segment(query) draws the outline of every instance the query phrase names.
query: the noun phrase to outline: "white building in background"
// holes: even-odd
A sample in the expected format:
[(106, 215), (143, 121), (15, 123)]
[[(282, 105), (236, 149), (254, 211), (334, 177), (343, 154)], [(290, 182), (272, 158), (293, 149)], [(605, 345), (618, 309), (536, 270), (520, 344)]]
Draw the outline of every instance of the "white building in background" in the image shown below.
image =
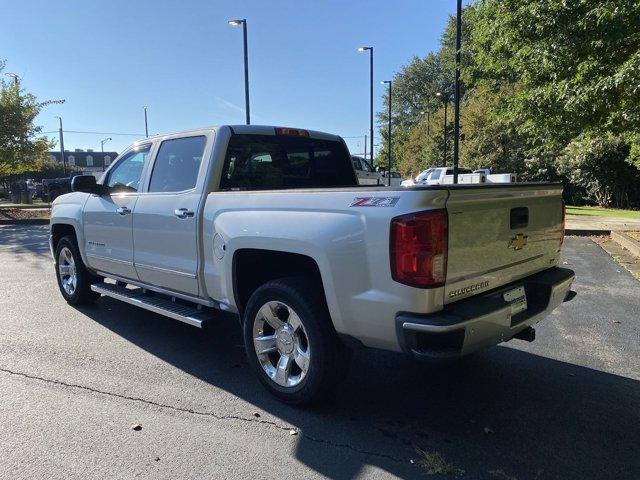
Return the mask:
[[(101, 172), (105, 170), (117, 156), (118, 152), (96, 152), (90, 149), (84, 150), (80, 149), (76, 149), (72, 151), (65, 150), (65, 158), (68, 166), (75, 167), (79, 170), (90, 172)], [(61, 162), (61, 158), (60, 151), (49, 151), (49, 157), (52, 161)]]

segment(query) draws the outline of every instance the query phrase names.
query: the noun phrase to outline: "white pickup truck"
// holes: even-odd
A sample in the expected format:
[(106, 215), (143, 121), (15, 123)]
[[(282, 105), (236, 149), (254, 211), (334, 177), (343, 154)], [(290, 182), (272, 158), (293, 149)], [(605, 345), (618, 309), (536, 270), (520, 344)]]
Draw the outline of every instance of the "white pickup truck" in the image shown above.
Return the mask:
[(458, 356), (514, 338), (533, 340), (532, 326), (572, 296), (573, 271), (558, 266), (564, 234), (564, 213), (560, 184), (532, 184), (393, 187), (359, 186), (347, 147), (339, 136), (298, 129), (261, 126), (223, 126), (144, 139), (134, 144), (115, 160), (98, 183), (93, 176), (76, 176), (73, 181), (73, 192), (57, 198), (52, 207), (50, 241), (60, 291), (67, 302), (74, 305), (94, 301), (102, 294), (201, 328), (207, 322), (221, 322), (233, 314), (241, 320), (248, 360), (267, 389), (287, 403), (304, 403), (327, 393), (346, 373), (352, 347), (363, 346), (402, 352), (419, 359)]

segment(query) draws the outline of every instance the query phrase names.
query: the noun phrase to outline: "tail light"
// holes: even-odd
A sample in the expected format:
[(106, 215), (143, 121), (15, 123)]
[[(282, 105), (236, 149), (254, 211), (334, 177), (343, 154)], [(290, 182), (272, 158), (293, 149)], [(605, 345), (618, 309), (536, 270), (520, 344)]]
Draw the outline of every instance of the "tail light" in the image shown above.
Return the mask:
[(409, 214), (393, 218), (391, 222), (390, 237), (390, 259), (392, 278), (396, 281), (416, 288), (432, 288), (442, 286), (445, 282), (447, 246), (447, 215), (446, 210), (442, 209)]
[(565, 235), (565, 226), (566, 208), (565, 204), (564, 199), (561, 199), (561, 232), (560, 245), (562, 245), (564, 241)]

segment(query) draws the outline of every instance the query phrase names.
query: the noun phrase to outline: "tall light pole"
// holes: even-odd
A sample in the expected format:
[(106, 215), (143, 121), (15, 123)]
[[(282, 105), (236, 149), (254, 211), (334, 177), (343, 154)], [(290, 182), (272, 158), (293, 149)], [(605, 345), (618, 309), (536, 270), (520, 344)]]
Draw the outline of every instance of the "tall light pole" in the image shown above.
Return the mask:
[(8, 72), (4, 74), (5, 76), (13, 78), (13, 84), (14, 86), (18, 85), (19, 77), (17, 74)]
[(428, 140), (430, 132), (430, 113), (427, 109), (427, 111), (421, 111), (420, 114), (422, 115), (426, 115), (426, 132), (427, 140)]
[(250, 123), (250, 113), (249, 90), (248, 56), (247, 28), (247, 23), (246, 19), (233, 19), (228, 22), (230, 26), (237, 26), (242, 25), (243, 29), (244, 62), (244, 71), (245, 93), (245, 104), (246, 124), (249, 125)]
[(454, 184), (458, 183), (459, 144), (459, 136), (460, 96), (460, 79), (461, 31), (461, 20), (462, 0), (457, 0), (456, 19), (456, 43), (455, 66), (455, 81), (454, 126), (454, 139), (453, 162), (453, 175)]
[(148, 127), (147, 106), (145, 106), (143, 107), (144, 111), (145, 127), (145, 137), (148, 138)]
[(66, 177), (67, 171), (66, 166), (66, 162), (64, 148), (63, 129), (62, 118), (59, 116), (54, 117), (59, 119), (59, 134), (60, 146), (61, 158), (63, 165), (63, 173)]
[[(358, 47), (357, 51), (362, 52), (369, 51), (370, 69), (370, 161), (373, 166), (374, 154), (374, 148), (373, 125), (374, 108), (373, 105), (373, 47), (362, 46), (364, 47)], [(365, 151), (365, 159), (366, 157), (366, 149)]]
[(391, 154), (392, 140), (391, 119), (392, 109), (392, 80), (385, 80), (380, 83), (388, 85), (388, 173), (387, 171), (388, 179), (388, 186), (391, 186), (391, 164), (392, 158)]
[(444, 139), (443, 158), (444, 166), (447, 166), (447, 146), (448, 148), (447, 139), (447, 114), (448, 104), (450, 100), (450, 94), (446, 92), (437, 92), (436, 97), (440, 98), (444, 103), (444, 122), (443, 133)]
[(102, 166), (102, 170), (105, 171), (104, 151), (104, 142), (105, 144), (108, 140), (109, 141), (113, 139), (110, 137), (102, 140), (101, 141), (101, 145), (102, 161), (103, 165)]

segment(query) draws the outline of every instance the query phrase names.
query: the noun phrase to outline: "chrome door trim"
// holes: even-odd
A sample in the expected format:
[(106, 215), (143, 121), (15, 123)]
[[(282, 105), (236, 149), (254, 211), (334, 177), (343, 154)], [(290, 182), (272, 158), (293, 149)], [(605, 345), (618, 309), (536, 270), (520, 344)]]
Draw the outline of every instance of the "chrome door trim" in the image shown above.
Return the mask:
[(93, 259), (112, 262), (126, 265), (133, 266), (134, 264), (135, 263), (124, 260), (98, 255), (92, 253), (86, 252), (86, 256), (89, 258), (93, 258)]
[(96, 274), (108, 278), (121, 281), (125, 283), (150, 290), (155, 292), (160, 293), (196, 303), (202, 305), (220, 309), (220, 303), (214, 300), (197, 297), (156, 286), (144, 283), (138, 280), (134, 280), (129, 278), (98, 270), (96, 270)]
[(169, 273), (190, 278), (196, 278), (196, 274), (192, 274), (187, 272), (180, 271), (166, 268), (154, 266), (133, 261), (136, 268), (137, 267), (158, 271), (166, 273)]

